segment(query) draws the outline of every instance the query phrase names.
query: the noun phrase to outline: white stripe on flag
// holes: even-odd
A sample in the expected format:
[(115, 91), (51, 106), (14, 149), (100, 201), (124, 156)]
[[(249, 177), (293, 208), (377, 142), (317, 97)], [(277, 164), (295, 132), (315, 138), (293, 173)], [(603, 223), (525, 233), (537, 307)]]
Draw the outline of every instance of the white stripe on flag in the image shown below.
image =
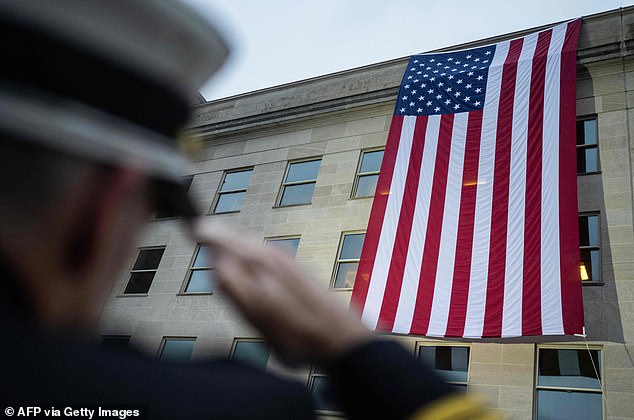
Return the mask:
[(384, 219), (378, 244), (374, 266), (362, 318), (363, 323), (370, 329), (376, 329), (385, 290), (390, 263), (392, 256), (396, 233), (399, 222), (400, 214), (413, 139), (414, 129), (416, 122), (416, 116), (405, 116), (402, 125), (392, 180), (388, 197)]
[(432, 336), (444, 336), (446, 331), (450, 305), (454, 270), (455, 259), (461, 257), (456, 255), (456, 246), (462, 187), (462, 179), (466, 141), (468, 117), (469, 113), (457, 113), (454, 117), (447, 181), (444, 209), (434, 292), (427, 335)]
[(464, 337), (481, 337), (483, 330), (488, 273), (493, 183), (498, 113), (503, 67), (509, 50), (510, 40), (497, 44), (489, 72), (486, 90), (485, 106), (483, 110), (482, 129), (478, 170), (478, 180), (474, 221), (474, 230), (469, 290), (464, 333)]
[(539, 34), (535, 33), (525, 37), (518, 63), (514, 99), (510, 161), (508, 213), (508, 228), (507, 232), (504, 301), (502, 320), (502, 337), (522, 336), (522, 299), (523, 277), (524, 240), (526, 173), (527, 143), (530, 89), (532, 69), (532, 59), (534, 55)]
[(546, 65), (545, 81), (542, 156), (542, 183), (541, 244), (541, 309), (542, 331), (543, 335), (558, 334), (563, 334), (563, 325), (561, 295), (560, 262), (559, 211), (559, 125), (561, 51), (565, 38), (567, 25), (558, 25), (553, 30)]
[(423, 251), (425, 242), (434, 173), (441, 115), (434, 115), (428, 117), (419, 181), (417, 192), (416, 206), (414, 212), (410, 241), (407, 253), (401, 290), (393, 327), (393, 332), (406, 334), (410, 332), (416, 301), (419, 283)]

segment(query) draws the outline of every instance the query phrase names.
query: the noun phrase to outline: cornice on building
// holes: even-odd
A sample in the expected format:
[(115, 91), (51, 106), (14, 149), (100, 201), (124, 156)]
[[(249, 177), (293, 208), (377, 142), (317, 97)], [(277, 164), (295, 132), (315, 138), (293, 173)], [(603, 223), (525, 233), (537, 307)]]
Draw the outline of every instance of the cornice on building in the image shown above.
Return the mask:
[[(194, 106), (188, 130), (191, 135), (208, 139), (231, 132), (254, 129), (333, 112), (394, 101), (397, 95), (400, 81), (409, 57), (404, 57), (347, 70), (211, 101)], [(633, 55), (634, 51), (634, 5), (584, 17), (580, 32), (577, 56), (577, 66)], [(515, 38), (553, 26), (555, 23), (434, 50), (426, 52), (439, 52), (476, 47)]]

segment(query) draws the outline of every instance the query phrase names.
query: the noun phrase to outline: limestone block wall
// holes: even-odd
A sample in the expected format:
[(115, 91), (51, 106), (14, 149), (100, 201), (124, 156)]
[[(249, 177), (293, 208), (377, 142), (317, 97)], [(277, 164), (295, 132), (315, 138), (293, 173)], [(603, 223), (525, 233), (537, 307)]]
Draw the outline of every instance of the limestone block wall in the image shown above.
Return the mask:
[[(384, 146), (388, 132), (396, 89), (406, 61), (392, 61), (200, 105), (195, 108), (190, 132), (204, 140), (203, 155), (188, 167), (193, 179), (190, 192), (201, 213), (208, 214), (225, 170), (254, 167), (240, 213), (207, 216), (228, 222), (263, 239), (290, 235), (301, 237), (296, 259), (323, 289), (329, 287), (342, 233), (365, 231), (373, 199), (352, 199), (351, 192), (361, 151)], [(435, 340), (423, 337), (392, 337), (414, 353), (418, 342), (465, 345), (470, 347), (468, 391), (485, 395), (493, 408), (510, 413), (520, 420), (534, 417), (537, 348), (553, 344), (566, 348), (589, 348), (601, 350), (604, 419), (634, 418), (634, 273), (633, 187), (634, 183), (634, 59), (632, 55), (634, 7), (585, 18), (580, 35), (577, 74), (577, 116), (597, 116), (601, 173), (578, 176), (579, 211), (600, 213), (602, 274), (603, 284), (583, 286), (587, 337), (532, 337), (502, 340)], [(131, 335), (131, 343), (152, 355), (156, 354), (164, 337), (196, 337), (193, 358), (228, 357), (234, 338), (258, 337), (258, 333), (245, 323), (220, 293), (199, 296), (179, 295), (196, 247), (179, 219), (150, 221), (137, 246), (165, 246), (165, 252), (147, 296), (121, 296), (129, 275), (125, 271), (117, 280), (99, 325), (99, 335)], [(275, 207), (288, 161), (306, 158), (322, 158), (311, 205), (290, 207)], [(289, 372), (274, 357), (268, 367), (307, 384), (309, 367)], [(350, 291), (332, 291), (333, 297), (347, 307)]]

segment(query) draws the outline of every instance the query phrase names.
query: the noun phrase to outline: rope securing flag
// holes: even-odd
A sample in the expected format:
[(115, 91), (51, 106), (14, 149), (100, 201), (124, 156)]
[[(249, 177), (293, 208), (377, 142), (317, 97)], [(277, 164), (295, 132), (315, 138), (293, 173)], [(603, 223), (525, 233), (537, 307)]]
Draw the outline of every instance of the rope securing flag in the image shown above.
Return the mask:
[(536, 335), (582, 334), (583, 321), (577, 216), (576, 150), (576, 47), (581, 20), (575, 20), (520, 38), (472, 49), (412, 56), (403, 77), (391, 125), (351, 302), (361, 311), (365, 326), (395, 333), (448, 337), (506, 337)]

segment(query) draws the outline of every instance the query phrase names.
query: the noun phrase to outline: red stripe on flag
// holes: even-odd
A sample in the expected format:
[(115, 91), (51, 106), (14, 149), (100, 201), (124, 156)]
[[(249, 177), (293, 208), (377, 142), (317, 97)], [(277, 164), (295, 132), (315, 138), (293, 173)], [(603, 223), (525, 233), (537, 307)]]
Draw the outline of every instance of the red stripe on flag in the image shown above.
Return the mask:
[(522, 309), (522, 335), (542, 335), (541, 320), (541, 205), (542, 159), (543, 117), (545, 74), (547, 55), (552, 34), (552, 29), (539, 34), (532, 66), (529, 107), (526, 172), (525, 226), (524, 251), (523, 296)]
[(377, 185), (367, 229), (358, 270), (351, 299), (351, 306), (355, 308), (361, 313), (365, 304), (381, 232), (394, 170), (404, 117), (395, 114), (392, 119)]
[(581, 334), (584, 323), (581, 283), (579, 268), (580, 263), (577, 209), (576, 142), (576, 76), (576, 54), (578, 35), (581, 21), (577, 20), (568, 24), (562, 52), (560, 87), (561, 92), (559, 130), (560, 144), (559, 186), (560, 234), (561, 282), (563, 321), (565, 334)]
[(421, 265), (421, 270), (415, 309), (412, 322), (411, 333), (418, 334), (427, 334), (433, 298), (439, 251), (445, 201), (447, 178), (454, 118), (454, 114), (446, 114), (441, 116), (437, 151), (430, 203), (427, 231)]
[(470, 112), (467, 128), (466, 142), (463, 171), (459, 219), (458, 226), (452, 290), (448, 320), (445, 336), (452, 337), (461, 337), (464, 332), (469, 289), (469, 283), (472, 253), (477, 184), (478, 180), (478, 168), (480, 149), (480, 142), (482, 127), (482, 110)]
[(510, 157), (514, 101), (518, 59), (522, 50), (523, 38), (510, 41), (509, 51), (503, 69), (498, 112), (494, 174), (491, 219), (490, 246), (483, 337), (501, 336), (502, 330), (502, 319), (504, 296), (508, 211), (510, 162)]
[(379, 317), (379, 328), (388, 331), (392, 330), (398, 306), (405, 265), (411, 233), (413, 217), (417, 199), (417, 193), (428, 117), (422, 116), (417, 118), (414, 130), (412, 147), (400, 215), (385, 291)]

